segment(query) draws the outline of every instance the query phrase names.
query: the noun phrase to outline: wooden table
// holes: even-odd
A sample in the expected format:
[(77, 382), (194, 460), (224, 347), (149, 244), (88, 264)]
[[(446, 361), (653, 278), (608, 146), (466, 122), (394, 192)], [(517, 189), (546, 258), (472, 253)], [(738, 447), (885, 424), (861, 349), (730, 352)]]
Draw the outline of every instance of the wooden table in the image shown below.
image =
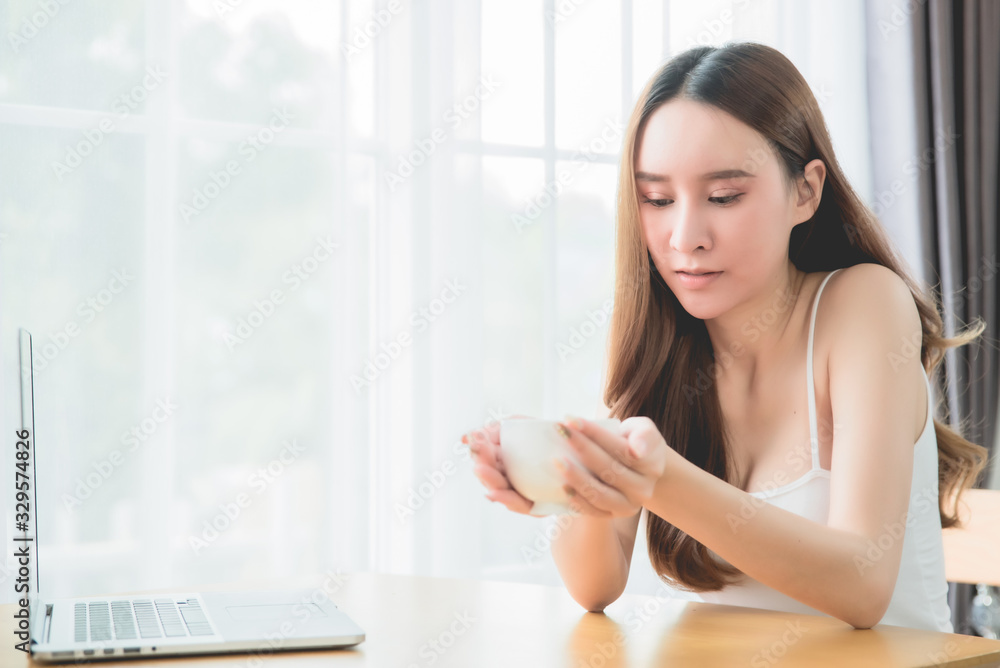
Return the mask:
[[(1000, 641), (887, 626), (860, 631), (831, 618), (680, 601), (664, 596), (624, 595), (602, 614), (584, 612), (562, 588), (483, 581), (362, 573), (345, 575), (339, 584), (327, 587), (331, 599), (366, 630), (366, 641), (352, 649), (277, 653), (258, 659), (252, 655), (240, 655), (105, 662), (108, 667), (140, 665), (167, 668), (179, 665), (197, 665), (279, 668), (362, 666), (382, 668), (468, 667), (543, 668), (611, 668), (659, 666), (743, 666), (876, 667), (917, 666), (1000, 666)], [(15, 668), (37, 664), (13, 647), (13, 605), (0, 606), (0, 667)], [(305, 582), (281, 582), (282, 587), (321, 586), (319, 581)]]

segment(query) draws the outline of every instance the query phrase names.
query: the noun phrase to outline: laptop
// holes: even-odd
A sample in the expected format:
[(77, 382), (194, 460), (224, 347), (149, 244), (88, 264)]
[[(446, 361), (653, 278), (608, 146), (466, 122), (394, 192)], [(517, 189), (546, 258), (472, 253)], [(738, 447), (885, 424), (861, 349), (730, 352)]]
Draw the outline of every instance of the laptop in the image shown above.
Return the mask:
[(14, 538), (15, 552), (29, 551), (33, 575), (28, 593), (30, 652), (35, 660), (53, 663), (143, 657), (240, 653), (270, 654), (281, 650), (349, 647), (365, 641), (365, 632), (330, 601), (324, 589), (287, 591), (185, 592), (139, 596), (105, 596), (53, 599), (41, 595), (38, 555), (37, 483), (35, 460), (32, 349), (30, 332), (20, 329), (20, 345), (22, 429), (18, 436), (30, 453), (31, 490), (27, 495), (36, 508), (27, 525), (17, 524)]

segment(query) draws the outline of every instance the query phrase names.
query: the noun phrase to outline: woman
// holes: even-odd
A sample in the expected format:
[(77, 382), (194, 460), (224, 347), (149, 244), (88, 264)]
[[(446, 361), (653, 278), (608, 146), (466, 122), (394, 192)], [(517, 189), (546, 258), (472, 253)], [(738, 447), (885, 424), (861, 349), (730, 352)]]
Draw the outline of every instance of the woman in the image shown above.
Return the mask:
[[(820, 109), (803, 77), (783, 54), (761, 44), (693, 48), (669, 61), (647, 84), (630, 119), (622, 154), (618, 197), (615, 304), (609, 332), (609, 361), (603, 398), (611, 416), (623, 419), (620, 436), (576, 417), (558, 425), (583, 464), (563, 460), (561, 469), (578, 514), (552, 545), (554, 558), (570, 594), (588, 610), (601, 610), (624, 591), (641, 510), (647, 510), (647, 540), (653, 569), (669, 584), (713, 602), (832, 615), (859, 629), (886, 623), (951, 632), (940, 530), (956, 522), (953, 494), (973, 484), (985, 462), (985, 451), (934, 419), (929, 380), (947, 348), (973, 341), (984, 327), (947, 340), (934, 301), (921, 292), (890, 245), (877, 219), (855, 194), (837, 163)], [(493, 499), (520, 513), (532, 507), (507, 482), (495, 428), (469, 434), (478, 476)]]

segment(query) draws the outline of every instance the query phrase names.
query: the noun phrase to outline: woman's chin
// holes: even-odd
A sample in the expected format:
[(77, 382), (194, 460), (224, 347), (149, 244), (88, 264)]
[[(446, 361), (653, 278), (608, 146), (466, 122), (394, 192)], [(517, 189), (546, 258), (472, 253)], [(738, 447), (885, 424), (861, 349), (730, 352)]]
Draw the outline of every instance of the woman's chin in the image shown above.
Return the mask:
[(719, 316), (719, 309), (714, 305), (707, 303), (707, 300), (691, 299), (685, 300), (678, 300), (687, 313), (693, 317), (702, 320), (709, 320)]

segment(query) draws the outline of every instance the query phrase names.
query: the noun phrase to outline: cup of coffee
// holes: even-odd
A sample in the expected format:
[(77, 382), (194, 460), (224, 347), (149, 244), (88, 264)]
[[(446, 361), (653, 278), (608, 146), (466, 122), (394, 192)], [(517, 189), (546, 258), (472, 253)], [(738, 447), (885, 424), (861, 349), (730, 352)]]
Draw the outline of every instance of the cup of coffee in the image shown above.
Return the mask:
[[(563, 480), (552, 460), (564, 456), (575, 462), (580, 463), (567, 440), (559, 434), (556, 428), (558, 421), (541, 419), (505, 419), (500, 424), (500, 454), (510, 483), (517, 492), (534, 503), (530, 514), (539, 516), (571, 512), (569, 503), (570, 499), (563, 488)], [(620, 432), (620, 419), (609, 418), (589, 421), (616, 434)]]

